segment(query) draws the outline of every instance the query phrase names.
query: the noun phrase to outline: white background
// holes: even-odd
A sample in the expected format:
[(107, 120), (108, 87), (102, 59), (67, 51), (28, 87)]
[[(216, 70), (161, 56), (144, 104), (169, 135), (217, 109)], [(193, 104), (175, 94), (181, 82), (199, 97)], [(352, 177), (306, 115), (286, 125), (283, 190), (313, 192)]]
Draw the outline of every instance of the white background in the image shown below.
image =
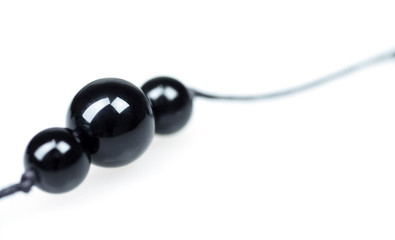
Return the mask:
[[(106, 169), (93, 166), (87, 178), (80, 187), (67, 194), (53, 195), (34, 189), (28, 196), (21, 193), (0, 201), (0, 239), (196, 239), (395, 239), (395, 113), (395, 60), (369, 68), (312, 91), (282, 99), (252, 103), (234, 103), (196, 99), (193, 116), (187, 127), (177, 134), (166, 137), (156, 137), (144, 156), (127, 166), (115, 169)], [(28, 142), (38, 132), (49, 127), (63, 126), (67, 107), (75, 93), (90, 81), (105, 77), (120, 77), (141, 86), (146, 80), (161, 75), (173, 76), (189, 86), (211, 92), (245, 94), (272, 91), (300, 84), (395, 47), (395, 17), (393, 1), (225, 1), (211, 0), (189, 1), (0, 1), (0, 83), (1, 130), (0, 187), (18, 181), (23, 171), (23, 153)]]

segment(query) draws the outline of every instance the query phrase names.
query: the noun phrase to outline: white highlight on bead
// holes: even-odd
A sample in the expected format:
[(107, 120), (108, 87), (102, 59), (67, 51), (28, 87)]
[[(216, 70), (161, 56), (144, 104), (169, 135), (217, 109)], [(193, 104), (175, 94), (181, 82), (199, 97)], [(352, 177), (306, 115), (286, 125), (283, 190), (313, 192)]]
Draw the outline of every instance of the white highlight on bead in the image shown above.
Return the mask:
[(116, 99), (111, 102), (109, 98), (104, 98), (97, 101), (88, 107), (85, 111), (82, 116), (88, 123), (91, 123), (98, 113), (103, 110), (103, 109), (109, 105), (110, 105), (120, 114), (126, 109), (131, 106), (128, 103), (122, 99), (118, 97)]
[(130, 106), (129, 104), (122, 99), (118, 97), (111, 103), (111, 104), (118, 113), (120, 114), (126, 109)]
[(55, 149), (56, 149), (63, 154), (64, 154), (70, 150), (71, 146), (67, 143), (63, 141), (61, 141), (58, 143), (57, 144), (55, 140), (53, 140), (44, 144), (35, 151), (34, 156), (40, 161), (44, 159), (44, 158), (48, 153), (49, 152)]
[(109, 98), (104, 98), (102, 99), (97, 101), (88, 107), (82, 115), (85, 120), (89, 123), (93, 122), (92, 121), (99, 112), (103, 109), (110, 104), (110, 102)]
[(157, 86), (159, 87), (157, 87), (148, 93), (148, 97), (152, 99), (157, 99), (158, 97), (163, 95), (164, 96), (169, 100), (171, 101), (175, 99), (178, 95), (177, 91), (171, 87)]

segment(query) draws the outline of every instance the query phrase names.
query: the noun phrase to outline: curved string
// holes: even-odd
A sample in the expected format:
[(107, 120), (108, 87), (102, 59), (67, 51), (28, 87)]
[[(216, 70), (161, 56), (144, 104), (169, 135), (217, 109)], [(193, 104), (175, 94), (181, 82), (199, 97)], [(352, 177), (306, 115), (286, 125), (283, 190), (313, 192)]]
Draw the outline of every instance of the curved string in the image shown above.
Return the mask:
[(391, 51), (391, 52), (376, 56), (352, 65), (333, 73), (304, 84), (294, 87), (283, 90), (272, 92), (255, 95), (238, 96), (236, 95), (220, 95), (209, 93), (194, 89), (190, 89), (194, 97), (199, 97), (211, 99), (224, 100), (235, 100), (239, 101), (264, 100), (278, 98), (299, 93), (303, 92), (322, 85), (328, 83), (355, 72), (368, 67), (391, 59), (395, 59), (395, 51)]
[(20, 191), (27, 193), (30, 192), (31, 189), (34, 185), (36, 181), (36, 175), (34, 171), (32, 170), (28, 170), (22, 175), (21, 180), (19, 183), (12, 185), (0, 191), (0, 199), (8, 196)]

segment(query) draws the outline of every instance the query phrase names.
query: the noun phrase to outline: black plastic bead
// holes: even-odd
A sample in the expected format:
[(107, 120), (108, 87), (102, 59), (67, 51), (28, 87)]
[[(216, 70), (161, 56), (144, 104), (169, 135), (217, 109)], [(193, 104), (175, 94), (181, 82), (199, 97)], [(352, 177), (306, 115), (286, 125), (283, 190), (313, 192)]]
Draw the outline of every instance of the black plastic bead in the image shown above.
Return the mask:
[(144, 152), (151, 142), (155, 132), (154, 118), (151, 106), (145, 94), (136, 86), (124, 80), (115, 78), (98, 79), (84, 87), (73, 99), (68, 111), (67, 120), (67, 126), (80, 134), (85, 133), (81, 138), (82, 144), (90, 150), (93, 163), (100, 166), (109, 167), (116, 167), (125, 165), (131, 162), (137, 158)]
[(78, 139), (73, 134), (72, 130), (61, 128), (53, 128), (42, 131), (32, 139), (28, 145), (25, 153), (24, 162), (25, 168), (33, 170), (37, 176), (35, 183), (36, 186), (44, 191), (52, 193), (63, 193), (71, 190), (78, 186), (85, 178), (88, 172), (90, 165), (90, 160), (89, 156), (80, 144)]
[(153, 108), (155, 119), (155, 131), (159, 134), (170, 134), (179, 130), (185, 126), (190, 118), (192, 113), (193, 103), (192, 93), (181, 83), (173, 78), (165, 77), (158, 77), (146, 82), (142, 87), (142, 89), (150, 100)]

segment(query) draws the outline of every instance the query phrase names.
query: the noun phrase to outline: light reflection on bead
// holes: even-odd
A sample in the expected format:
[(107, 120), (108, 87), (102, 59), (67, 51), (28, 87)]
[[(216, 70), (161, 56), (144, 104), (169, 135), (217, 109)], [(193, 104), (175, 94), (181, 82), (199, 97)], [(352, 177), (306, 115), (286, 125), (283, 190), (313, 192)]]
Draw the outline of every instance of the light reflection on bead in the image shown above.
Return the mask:
[(173, 78), (165, 77), (158, 77), (147, 82), (142, 86), (142, 90), (146, 93), (151, 102), (155, 118), (155, 131), (159, 134), (170, 134), (176, 132), (185, 126), (191, 117), (193, 104), (192, 103), (192, 95), (188, 89), (181, 83)]
[(35, 185), (44, 191), (52, 193), (63, 193), (71, 190), (78, 186), (85, 178), (88, 172), (90, 165), (90, 159), (88, 154), (79, 143), (79, 139), (76, 138), (71, 130), (62, 128), (52, 128), (43, 131), (36, 135), (29, 143), (26, 150), (24, 160), (25, 168), (33, 170), (36, 174), (38, 179)]
[[(96, 80), (84, 87), (75, 97), (70, 105), (67, 117), (67, 128), (76, 129), (81, 133), (89, 131), (92, 138), (82, 138), (82, 144), (90, 149), (92, 156), (92, 162), (97, 165), (107, 167), (116, 167), (125, 165), (131, 162), (137, 158), (144, 152), (151, 142), (154, 134), (154, 118), (151, 106), (148, 99), (142, 91), (134, 85), (122, 79), (110, 78)], [(95, 145), (95, 151), (92, 150)]]

